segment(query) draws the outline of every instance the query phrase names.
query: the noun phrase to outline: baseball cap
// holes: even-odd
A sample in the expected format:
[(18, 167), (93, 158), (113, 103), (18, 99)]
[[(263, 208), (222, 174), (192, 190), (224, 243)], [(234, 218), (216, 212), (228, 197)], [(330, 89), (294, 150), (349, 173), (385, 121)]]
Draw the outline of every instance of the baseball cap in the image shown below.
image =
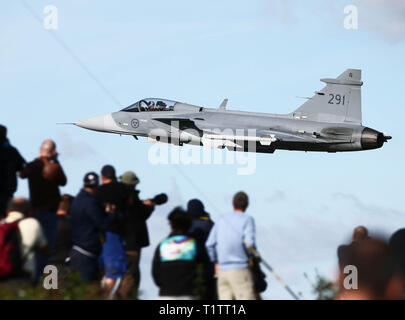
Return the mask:
[(90, 172), (86, 174), (83, 180), (85, 188), (86, 187), (95, 187), (99, 185), (99, 178), (96, 172)]
[(102, 176), (106, 178), (110, 178), (111, 179), (116, 177), (116, 173), (114, 167), (110, 165), (104, 165), (101, 171)]
[(139, 179), (134, 172), (130, 171), (127, 171), (124, 173), (119, 177), (121, 182), (124, 184), (128, 185), (133, 186), (137, 185), (139, 183)]

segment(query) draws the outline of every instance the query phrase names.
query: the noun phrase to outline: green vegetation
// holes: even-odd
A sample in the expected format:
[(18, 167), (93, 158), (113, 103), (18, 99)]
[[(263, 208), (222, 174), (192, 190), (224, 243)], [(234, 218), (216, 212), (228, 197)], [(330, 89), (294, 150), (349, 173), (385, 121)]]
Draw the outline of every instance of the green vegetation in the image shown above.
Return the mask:
[(312, 287), (312, 291), (316, 296), (316, 300), (334, 300), (336, 297), (337, 293), (337, 289), (335, 284), (334, 283), (318, 273), (318, 270), (315, 270), (316, 272), (315, 282), (311, 282), (308, 277), (306, 273), (304, 273), (304, 275), (308, 280), (310, 283)]
[(76, 273), (70, 273), (65, 276), (60, 278), (58, 285), (58, 289), (45, 289), (40, 285), (34, 287), (26, 283), (8, 282), (10, 283), (0, 283), (0, 300), (98, 300), (105, 299), (105, 296), (98, 283), (84, 285), (80, 283), (80, 276)]

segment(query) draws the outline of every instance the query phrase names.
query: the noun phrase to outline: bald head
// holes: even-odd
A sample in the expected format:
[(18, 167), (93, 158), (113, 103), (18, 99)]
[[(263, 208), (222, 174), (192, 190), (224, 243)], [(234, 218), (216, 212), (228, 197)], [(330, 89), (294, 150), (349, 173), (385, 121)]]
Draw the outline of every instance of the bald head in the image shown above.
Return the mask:
[(14, 198), (8, 203), (7, 212), (13, 212), (15, 211), (23, 214), (26, 215), (29, 213), (30, 207), (28, 200), (24, 198)]
[(42, 144), (40, 148), (40, 156), (50, 158), (55, 156), (56, 154), (56, 145), (54, 141), (49, 139), (46, 139)]
[(358, 241), (366, 239), (368, 236), (368, 231), (366, 227), (362, 226), (359, 226), (354, 229), (354, 230), (352, 238), (353, 238), (353, 241)]

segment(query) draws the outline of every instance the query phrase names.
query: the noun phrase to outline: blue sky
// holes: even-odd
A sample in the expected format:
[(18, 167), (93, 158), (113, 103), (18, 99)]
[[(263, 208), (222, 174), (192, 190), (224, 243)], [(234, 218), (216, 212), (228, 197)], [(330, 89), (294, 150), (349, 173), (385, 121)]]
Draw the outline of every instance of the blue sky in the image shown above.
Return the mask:
[[(263, 256), (296, 292), (302, 292), (305, 298), (312, 298), (309, 283), (302, 275), (306, 271), (313, 279), (315, 270), (332, 279), (336, 271), (336, 247), (347, 240), (355, 225), (364, 224), (372, 231), (388, 235), (405, 224), (402, 195), (404, 176), (403, 120), (405, 116), (404, 105), (405, 7), (402, 1), (361, 0), (311, 1), (119, 1), (26, 1), (40, 18), (44, 18), (43, 8), (51, 3), (58, 8), (59, 28), (55, 32), (115, 98), (110, 97), (99, 86), (42, 26), (20, 1), (1, 2), (0, 7), (0, 123), (8, 126), (10, 139), (28, 161), (35, 158), (41, 141), (51, 137), (57, 142), (61, 160), (70, 181), (61, 191), (76, 194), (80, 188), (83, 175), (90, 170), (99, 171), (104, 164), (111, 163), (121, 172), (133, 169), (141, 178), (141, 195), (145, 198), (164, 191), (171, 197), (169, 203), (157, 209), (149, 222), (152, 244), (144, 253), (142, 264), (143, 276), (141, 286), (144, 298), (155, 298), (158, 293), (150, 278), (150, 260), (156, 244), (168, 233), (167, 214), (176, 205), (185, 205), (190, 198), (199, 197), (215, 219), (231, 209), (232, 194), (244, 189), (252, 198), (248, 213), (256, 218), (258, 245)], [(287, 114), (305, 101), (296, 96), (309, 96), (324, 86), (318, 79), (337, 76), (347, 68), (363, 69), (362, 105), (364, 125), (390, 133), (394, 138), (381, 149), (365, 152), (332, 154), (277, 151), (272, 155), (257, 155), (256, 174), (245, 176), (236, 175), (237, 165), (154, 165), (148, 162), (149, 143), (142, 139), (92, 132), (77, 127), (56, 125), (57, 122), (70, 122), (118, 110), (144, 97), (156, 96), (208, 107), (217, 107), (224, 98), (229, 98), (228, 109)], [(344, 6), (355, 3), (359, 13), (359, 30), (346, 30), (343, 26)], [(269, 287), (263, 297), (271, 299), (290, 299), (288, 294), (269, 274)], [(27, 182), (20, 180), (17, 195), (28, 196)]]

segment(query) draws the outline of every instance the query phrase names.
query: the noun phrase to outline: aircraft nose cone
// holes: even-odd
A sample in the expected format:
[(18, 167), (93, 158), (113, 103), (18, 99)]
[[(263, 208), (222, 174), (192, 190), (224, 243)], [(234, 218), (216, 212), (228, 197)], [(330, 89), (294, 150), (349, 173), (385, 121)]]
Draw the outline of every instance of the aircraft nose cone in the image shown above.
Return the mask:
[(115, 124), (115, 123), (110, 113), (105, 115), (102, 115), (89, 118), (76, 122), (75, 124), (80, 127), (87, 129), (98, 131), (115, 131), (120, 128)]

